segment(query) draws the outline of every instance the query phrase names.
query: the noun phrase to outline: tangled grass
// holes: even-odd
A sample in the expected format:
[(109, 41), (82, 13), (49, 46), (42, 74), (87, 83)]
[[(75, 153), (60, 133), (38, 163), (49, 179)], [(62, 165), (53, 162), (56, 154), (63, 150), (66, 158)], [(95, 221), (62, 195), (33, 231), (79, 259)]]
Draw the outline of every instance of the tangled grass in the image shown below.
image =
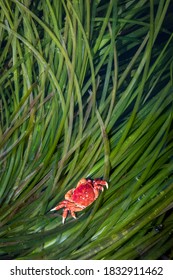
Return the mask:
[[(173, 257), (173, 156), (172, 127), (173, 75), (173, 43), (170, 22), (172, 5), (170, 0), (159, 1), (147, 0), (113, 1), (70, 1), (60, 0), (32, 1), (0, 0), (0, 165), (0, 259), (156, 259)], [(77, 221), (68, 217), (65, 224), (61, 224), (61, 212), (51, 213), (50, 209), (63, 199), (65, 192), (74, 187), (81, 177), (103, 178), (109, 181), (109, 188), (90, 206), (78, 214)]]

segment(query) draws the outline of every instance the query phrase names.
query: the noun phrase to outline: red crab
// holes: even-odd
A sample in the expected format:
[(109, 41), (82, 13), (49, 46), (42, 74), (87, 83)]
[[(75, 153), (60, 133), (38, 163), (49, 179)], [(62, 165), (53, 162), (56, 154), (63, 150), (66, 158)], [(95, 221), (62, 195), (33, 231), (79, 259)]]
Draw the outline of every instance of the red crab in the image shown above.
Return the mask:
[(105, 181), (100, 179), (94, 179), (94, 180), (82, 178), (78, 183), (76, 187), (68, 191), (65, 195), (65, 200), (62, 201), (54, 208), (50, 211), (58, 210), (62, 208), (66, 208), (63, 210), (62, 219), (63, 224), (65, 220), (69, 211), (72, 217), (76, 219), (75, 212), (77, 212), (81, 211), (95, 201), (99, 195), (99, 190), (103, 191), (105, 185), (107, 189), (109, 184)]

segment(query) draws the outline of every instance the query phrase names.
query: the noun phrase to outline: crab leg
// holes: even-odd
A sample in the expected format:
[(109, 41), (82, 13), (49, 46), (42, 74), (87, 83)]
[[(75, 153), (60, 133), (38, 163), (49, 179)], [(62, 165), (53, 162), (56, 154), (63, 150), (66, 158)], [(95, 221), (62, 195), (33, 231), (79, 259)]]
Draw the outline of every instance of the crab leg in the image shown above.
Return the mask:
[(68, 212), (69, 211), (71, 215), (75, 220), (76, 218), (76, 216), (74, 211), (77, 211), (75, 212), (80, 211), (81, 211), (82, 208), (78, 207), (74, 207), (74, 210), (68, 209), (70, 208), (65, 208), (62, 215), (62, 221), (63, 225), (67, 216)]
[(62, 223), (64, 224), (66, 218), (68, 213), (69, 209), (65, 208), (63, 211), (62, 218)]
[(71, 214), (71, 215), (75, 220), (76, 218), (74, 211), (75, 212), (81, 211), (84, 207), (85, 209), (85, 207), (75, 205), (74, 203), (64, 200), (65, 201), (63, 201), (58, 205), (54, 208), (49, 211), (56, 211), (62, 208), (66, 208), (63, 210), (62, 219), (62, 223), (64, 224), (66, 218), (69, 210)]
[(74, 211), (71, 210), (70, 213), (73, 218), (76, 219), (76, 217)]
[(65, 200), (63, 201), (62, 202), (52, 209), (49, 211), (53, 211), (58, 210), (62, 208), (67, 206), (67, 201)]

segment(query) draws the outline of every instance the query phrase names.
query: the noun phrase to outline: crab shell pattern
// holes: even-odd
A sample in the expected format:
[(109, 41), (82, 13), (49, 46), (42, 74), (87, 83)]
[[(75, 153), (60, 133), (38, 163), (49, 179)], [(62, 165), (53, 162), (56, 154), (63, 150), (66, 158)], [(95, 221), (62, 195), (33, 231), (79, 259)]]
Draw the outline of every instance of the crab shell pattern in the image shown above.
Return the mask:
[(94, 179), (94, 180), (82, 178), (78, 183), (76, 187), (68, 191), (65, 195), (65, 200), (61, 201), (55, 208), (51, 209), (51, 211), (60, 210), (58, 209), (64, 208), (62, 216), (62, 222), (64, 223), (65, 220), (68, 214), (69, 211), (71, 215), (71, 216), (76, 219), (75, 212), (77, 212), (81, 211), (85, 208), (91, 204), (98, 198), (100, 189), (102, 192), (104, 189), (104, 187), (108, 188), (108, 184), (106, 181), (99, 179)]

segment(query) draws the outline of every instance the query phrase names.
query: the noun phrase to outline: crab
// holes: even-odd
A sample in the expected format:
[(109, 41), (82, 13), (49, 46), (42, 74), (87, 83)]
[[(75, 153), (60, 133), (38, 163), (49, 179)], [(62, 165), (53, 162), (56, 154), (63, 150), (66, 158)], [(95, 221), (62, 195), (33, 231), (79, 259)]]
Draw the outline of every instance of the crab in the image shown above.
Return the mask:
[(78, 183), (76, 187), (77, 188), (70, 189), (65, 195), (65, 200), (61, 201), (56, 207), (50, 210), (51, 211), (60, 210), (58, 209), (64, 208), (62, 216), (62, 222), (64, 225), (64, 223), (69, 211), (74, 220), (76, 218), (75, 212), (77, 212), (81, 211), (93, 203), (98, 197), (100, 193), (100, 191), (104, 191), (104, 187), (108, 188), (108, 184), (106, 181), (99, 179), (94, 179), (94, 180), (82, 178)]

